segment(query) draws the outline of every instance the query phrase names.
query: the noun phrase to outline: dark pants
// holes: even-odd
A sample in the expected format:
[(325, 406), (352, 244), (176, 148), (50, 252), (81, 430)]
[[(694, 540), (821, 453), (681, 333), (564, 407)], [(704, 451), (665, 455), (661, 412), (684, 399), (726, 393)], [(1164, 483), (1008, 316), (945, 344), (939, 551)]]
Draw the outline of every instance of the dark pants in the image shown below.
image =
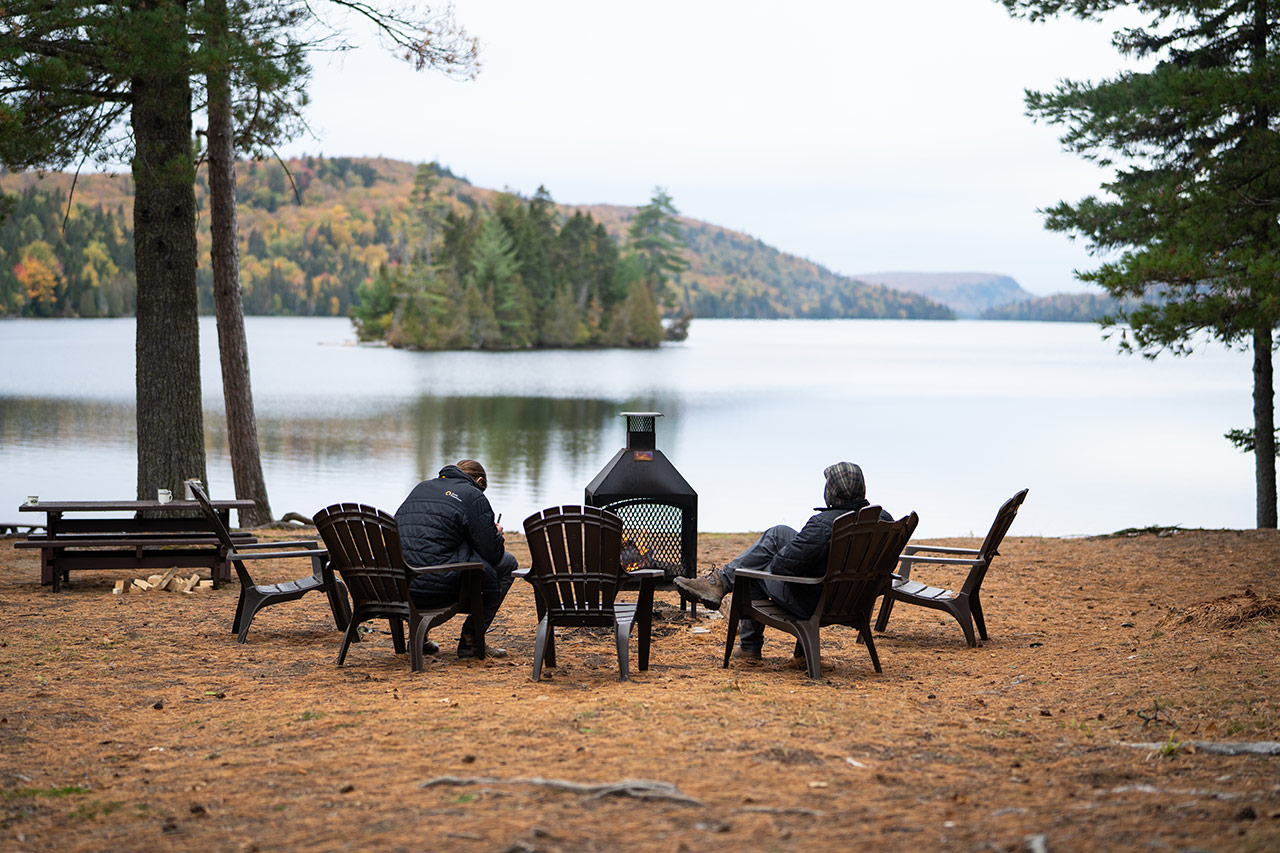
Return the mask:
[[(508, 551), (496, 567), (486, 564), (482, 584), (483, 626), (488, 630), (513, 582), (513, 573), (518, 567), (516, 558)], [(423, 608), (436, 608), (446, 606), (457, 600), (461, 581), (461, 572), (447, 572), (433, 575), (425, 575), (415, 579), (409, 590), (416, 606)], [(472, 643), (473, 616), (469, 614), (462, 627), (461, 641), (468, 645)]]
[[(796, 530), (786, 525), (777, 525), (767, 530), (749, 547), (720, 569), (722, 580), (728, 590), (733, 588), (736, 568), (767, 570), (778, 551), (793, 540), (797, 534)], [(764, 581), (752, 579), (752, 593), (754, 597), (767, 597), (801, 618), (807, 618), (813, 614), (813, 606), (795, 598), (800, 586), (773, 580)], [(739, 644), (745, 650), (761, 650), (763, 643), (763, 625), (757, 621), (744, 618), (739, 621)]]

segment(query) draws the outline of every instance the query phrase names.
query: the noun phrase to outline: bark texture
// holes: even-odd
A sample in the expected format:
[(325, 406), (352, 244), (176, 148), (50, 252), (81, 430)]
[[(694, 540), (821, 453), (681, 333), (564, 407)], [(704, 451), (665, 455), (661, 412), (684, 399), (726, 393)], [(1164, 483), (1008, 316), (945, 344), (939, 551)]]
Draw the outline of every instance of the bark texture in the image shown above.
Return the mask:
[(207, 482), (200, 378), (194, 177), (191, 143), (191, 93), (183, 62), (184, 41), (156, 39), (154, 61), (148, 64), (149, 73), (132, 79), (132, 127), (135, 139), (132, 173), (136, 188), (134, 218), (137, 282), (136, 385), (139, 499), (154, 498), (157, 488), (168, 488), (181, 496), (183, 479), (195, 477)]
[[(256, 527), (271, 523), (272, 517), (262, 468), (253, 401), (239, 270), (238, 225), (235, 197), (235, 153), (229, 72), (222, 66), (208, 75), (209, 103), (209, 131), (208, 135), (213, 288), (229, 448), (236, 498), (255, 500), (256, 509), (239, 513), (241, 526)], [(213, 0), (205, 5), (215, 23), (220, 21), (223, 36), (228, 23), (225, 0)]]
[(1257, 528), (1277, 528), (1276, 458), (1275, 441), (1272, 331), (1268, 325), (1255, 329), (1253, 342), (1254, 358), (1254, 387), (1253, 392), (1254, 404)]

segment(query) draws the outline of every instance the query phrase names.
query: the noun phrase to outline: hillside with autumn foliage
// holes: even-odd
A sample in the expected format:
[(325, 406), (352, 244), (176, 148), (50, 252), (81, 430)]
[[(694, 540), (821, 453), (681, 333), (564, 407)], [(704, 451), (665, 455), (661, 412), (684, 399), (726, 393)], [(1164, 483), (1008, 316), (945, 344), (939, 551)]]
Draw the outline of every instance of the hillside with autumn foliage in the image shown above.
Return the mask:
[[(237, 189), (244, 310), (251, 314), (343, 316), (354, 310), (369, 315), (381, 281), (391, 281), (425, 256), (431, 267), (453, 264), (462, 280), (474, 275), (475, 245), (485, 218), (496, 215), (511, 231), (520, 219), (519, 208), (539, 202), (557, 239), (541, 248), (547, 259), (521, 256), (521, 234), (511, 233), (514, 267), (507, 271), (535, 291), (537, 276), (574, 275), (568, 255), (579, 251), (584, 238), (613, 240), (613, 247), (596, 246), (595, 273), (614, 254), (625, 260), (637, 209), (625, 206), (556, 204), (545, 190), (532, 200), (476, 186), (446, 168), (435, 167), (431, 200), (436, 227), (426, 224), (422, 205), (412, 201), (419, 165), (386, 159), (309, 157), (285, 162), (245, 162), (239, 166)], [(131, 180), (127, 175), (2, 173), (0, 191), (9, 196), (8, 215), (0, 225), (0, 316), (121, 316), (133, 312)], [(773, 248), (750, 236), (678, 215), (683, 267), (661, 279), (653, 297), (665, 317), (821, 318), (846, 317), (951, 318), (952, 311), (922, 296), (860, 283)], [(627, 297), (617, 282), (578, 286), (555, 305), (557, 283), (549, 278), (545, 297), (526, 296), (528, 311), (550, 316), (577, 298), (581, 314), (577, 330), (565, 330), (562, 343), (588, 342), (594, 323), (602, 328), (611, 321), (606, 309), (620, 307)], [(201, 258), (199, 281), (202, 310), (212, 311), (207, 184), (202, 174), (197, 180)], [(549, 339), (535, 334), (525, 345), (545, 345)], [(450, 220), (460, 244), (448, 245)], [(568, 236), (560, 232), (577, 219)]]

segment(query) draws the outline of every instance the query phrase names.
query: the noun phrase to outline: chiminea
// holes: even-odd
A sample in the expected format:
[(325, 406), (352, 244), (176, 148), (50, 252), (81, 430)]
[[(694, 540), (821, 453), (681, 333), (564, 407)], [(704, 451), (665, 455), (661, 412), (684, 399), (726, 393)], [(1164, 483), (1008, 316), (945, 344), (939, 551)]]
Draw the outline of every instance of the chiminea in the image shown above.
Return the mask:
[(585, 504), (609, 510), (623, 520), (622, 566), (627, 569), (662, 568), (668, 583), (676, 576), (695, 577), (697, 570), (697, 494), (655, 444), (656, 412), (623, 412), (627, 425), (627, 443), (596, 476), (585, 489)]

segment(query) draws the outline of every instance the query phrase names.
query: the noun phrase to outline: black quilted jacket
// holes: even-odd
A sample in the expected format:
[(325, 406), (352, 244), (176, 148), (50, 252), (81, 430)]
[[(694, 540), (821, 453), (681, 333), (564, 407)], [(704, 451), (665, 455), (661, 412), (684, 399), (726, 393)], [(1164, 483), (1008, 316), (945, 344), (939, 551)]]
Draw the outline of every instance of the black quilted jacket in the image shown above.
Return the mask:
[[(501, 561), (505, 552), (504, 539), (496, 528), (494, 514), (488, 499), (471, 478), (454, 465), (443, 467), (437, 478), (421, 482), (414, 488), (395, 514), (405, 561), (411, 566), (425, 566), (456, 562), (482, 561), (493, 567)], [(456, 572), (443, 575), (418, 577), (413, 582), (413, 588), (431, 588), (456, 582)]]

